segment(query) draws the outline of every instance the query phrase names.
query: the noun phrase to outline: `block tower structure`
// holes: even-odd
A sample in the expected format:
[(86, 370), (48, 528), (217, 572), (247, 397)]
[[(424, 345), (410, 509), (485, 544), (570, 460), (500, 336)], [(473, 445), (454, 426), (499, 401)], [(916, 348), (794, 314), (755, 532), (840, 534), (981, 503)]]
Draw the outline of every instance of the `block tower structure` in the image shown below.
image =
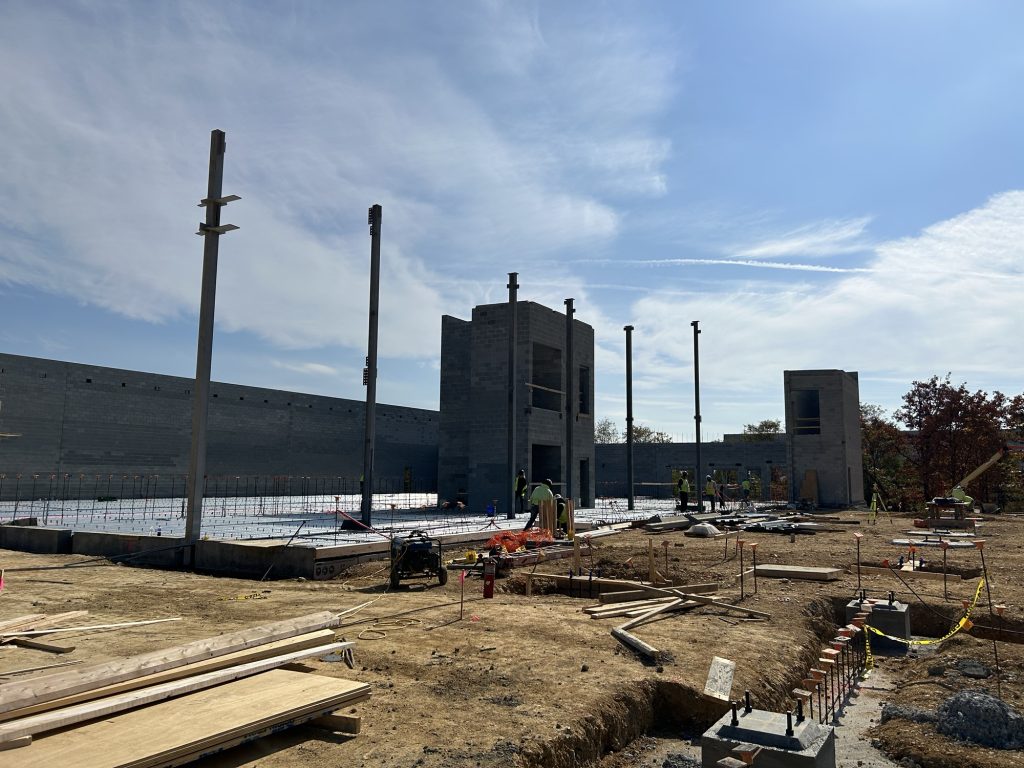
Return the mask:
[[(525, 469), (531, 485), (551, 478), (555, 492), (572, 497), (578, 506), (592, 506), (594, 495), (594, 423), (593, 412), (594, 328), (578, 320), (572, 320), (572, 361), (567, 361), (568, 327), (566, 315), (533, 302), (521, 301), (517, 303), (515, 445), (515, 469)], [(480, 512), (496, 501), (499, 513), (504, 516), (513, 479), (508, 472), (509, 340), (509, 303), (475, 306), (470, 321), (443, 315), (441, 353), (438, 486), (439, 500), (463, 501), (471, 511)], [(567, 438), (566, 418), (572, 418), (572, 451), (566, 451)], [(572, 462), (571, 476), (566, 472), (567, 460)]]
[(795, 502), (808, 497), (823, 506), (850, 506), (864, 503), (858, 373), (838, 370), (801, 370), (784, 372), (786, 428), (790, 474), (790, 500)]

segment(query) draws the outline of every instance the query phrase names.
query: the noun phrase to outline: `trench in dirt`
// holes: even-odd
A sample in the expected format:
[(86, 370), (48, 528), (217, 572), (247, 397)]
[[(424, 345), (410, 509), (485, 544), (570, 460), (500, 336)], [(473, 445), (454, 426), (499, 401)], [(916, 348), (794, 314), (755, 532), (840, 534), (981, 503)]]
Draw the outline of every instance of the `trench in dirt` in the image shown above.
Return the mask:
[[(592, 712), (554, 738), (523, 746), (518, 763), (526, 768), (578, 768), (595, 765), (610, 754), (621, 752), (643, 736), (658, 738), (667, 734), (700, 734), (727, 712), (729, 705), (704, 696), (702, 691), (669, 679), (648, 678), (625, 687), (603, 699)], [(750, 692), (758, 708), (783, 711), (791, 707), (791, 690), (799, 685), (805, 670), (810, 668), (818, 658), (820, 646), (812, 644), (795, 650), (790, 677), (780, 681), (761, 680)], [(822, 642), (834, 636), (833, 603), (827, 597), (810, 602), (805, 610), (809, 625)]]

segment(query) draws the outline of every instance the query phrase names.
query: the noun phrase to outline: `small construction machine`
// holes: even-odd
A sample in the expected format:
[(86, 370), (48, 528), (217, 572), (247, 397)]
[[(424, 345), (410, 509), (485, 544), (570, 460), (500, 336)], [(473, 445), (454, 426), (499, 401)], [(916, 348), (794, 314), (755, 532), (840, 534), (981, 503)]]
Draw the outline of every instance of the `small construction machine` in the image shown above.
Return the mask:
[(442, 547), (440, 539), (429, 536), (424, 530), (414, 530), (404, 537), (395, 536), (391, 542), (390, 555), (391, 559), (390, 572), (390, 588), (397, 588), (402, 579), (421, 577), (437, 577), (439, 584), (447, 584), (448, 572), (442, 561)]

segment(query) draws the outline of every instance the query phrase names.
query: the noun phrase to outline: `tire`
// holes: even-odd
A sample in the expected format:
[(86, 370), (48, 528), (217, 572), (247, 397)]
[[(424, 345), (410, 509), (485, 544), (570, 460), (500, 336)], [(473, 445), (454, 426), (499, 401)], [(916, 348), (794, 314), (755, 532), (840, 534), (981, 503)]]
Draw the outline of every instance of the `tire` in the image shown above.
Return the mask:
[(447, 583), (448, 579), (448, 572), (446, 568), (442, 566), (437, 573), (439, 584), (443, 586)]

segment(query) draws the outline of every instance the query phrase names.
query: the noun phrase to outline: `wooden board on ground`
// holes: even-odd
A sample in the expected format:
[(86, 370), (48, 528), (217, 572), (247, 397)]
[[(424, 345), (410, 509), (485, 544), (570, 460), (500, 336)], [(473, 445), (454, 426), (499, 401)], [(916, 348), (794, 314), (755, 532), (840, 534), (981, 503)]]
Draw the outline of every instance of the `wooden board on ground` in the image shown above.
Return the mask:
[[(895, 573), (904, 578), (909, 577), (913, 579), (943, 580), (943, 574), (939, 572), (916, 570), (909, 570), (895, 569)], [(891, 569), (882, 567), (865, 566), (861, 566), (861, 571), (863, 575), (891, 575)], [(961, 577), (957, 574), (948, 572), (947, 579), (953, 581), (960, 581)]]
[(840, 579), (845, 571), (840, 568), (781, 565), (757, 565), (756, 570), (756, 575), (765, 578), (785, 578), (799, 580), (831, 581)]
[(180, 764), (183, 757), (200, 755), (217, 749), (219, 745), (304, 715), (319, 716), (366, 697), (371, 687), (362, 683), (285, 670), (276, 670), (266, 673), (40, 738), (28, 746), (5, 753), (4, 768), (51, 768), (63, 765), (78, 768), (158, 768)]
[(150, 674), (308, 632), (337, 625), (338, 618), (329, 611), (301, 617), (250, 628), (212, 638), (208, 638), (122, 660), (101, 663), (71, 672), (53, 674), (27, 681), (0, 685), (0, 713), (112, 684), (143, 675)]

